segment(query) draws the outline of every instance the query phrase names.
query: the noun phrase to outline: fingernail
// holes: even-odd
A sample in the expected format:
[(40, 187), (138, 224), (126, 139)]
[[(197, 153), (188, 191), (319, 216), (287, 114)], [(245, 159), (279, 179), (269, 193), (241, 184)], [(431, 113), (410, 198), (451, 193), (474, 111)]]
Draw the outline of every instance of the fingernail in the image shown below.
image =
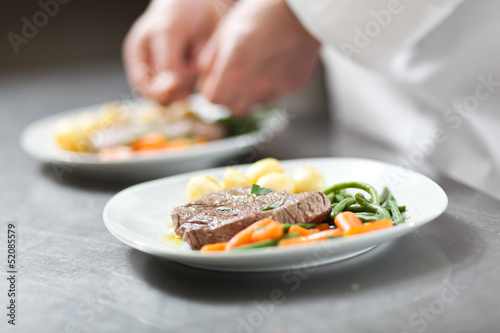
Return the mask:
[(172, 72), (168, 71), (163, 71), (158, 74), (153, 78), (151, 83), (150, 86), (152, 90), (160, 91), (168, 89), (169, 87), (173, 85), (174, 79), (174, 75)]

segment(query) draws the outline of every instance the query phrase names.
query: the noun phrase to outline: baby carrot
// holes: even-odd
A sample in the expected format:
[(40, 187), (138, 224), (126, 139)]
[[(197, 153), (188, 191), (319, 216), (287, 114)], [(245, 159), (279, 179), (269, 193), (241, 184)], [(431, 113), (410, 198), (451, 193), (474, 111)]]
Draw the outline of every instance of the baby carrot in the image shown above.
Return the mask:
[(354, 213), (349, 211), (345, 211), (340, 213), (335, 216), (334, 222), (338, 229), (339, 229), (345, 232), (353, 228), (362, 226), (362, 222)]
[(204, 253), (209, 252), (215, 252), (224, 251), (226, 246), (227, 242), (220, 242), (222, 243), (207, 244), (203, 246), (200, 250), (200, 252)]
[(291, 227), (290, 225), (289, 232), (292, 233), (297, 232), (301, 236), (306, 236), (315, 233), (319, 232), (321, 230), (314, 228), (316, 229), (307, 229), (297, 225), (292, 225)]
[(191, 141), (189, 139), (185, 138), (177, 138), (179, 139), (175, 139), (168, 142), (168, 148), (173, 149), (178, 149), (180, 150), (188, 147), (191, 145)]
[(320, 223), (322, 224), (318, 224), (317, 227), (318, 229), (322, 231), (327, 230), (331, 229), (330, 228), (330, 225), (327, 223)]
[(338, 229), (331, 229), (323, 231), (317, 233), (306, 236), (309, 240), (323, 240), (327, 238), (329, 238), (338, 237), (343, 235), (343, 231)]
[(337, 237), (342, 236), (343, 232), (338, 229), (332, 229), (328, 230), (319, 232), (306, 236), (284, 239), (279, 242), (277, 246), (290, 246), (294, 245), (310, 243), (321, 242), (329, 238)]
[(131, 149), (133, 151), (141, 151), (148, 150), (163, 149), (168, 147), (167, 140), (163, 134), (159, 133), (150, 133), (145, 136), (137, 140), (132, 144)]
[(344, 233), (345, 236), (348, 236), (363, 233), (391, 227), (393, 226), (393, 223), (391, 219), (383, 219), (385, 220), (381, 220), (373, 222), (365, 223), (360, 226), (352, 228)]
[(282, 225), (279, 222), (273, 221), (262, 227), (254, 230), (251, 236), (251, 242), (255, 242), (264, 240), (275, 239), (281, 238), (284, 234), (284, 230)]
[(226, 250), (230, 250), (238, 246), (251, 243), (252, 241), (251, 237), (255, 229), (265, 226), (272, 222), (277, 222), (272, 219), (266, 218), (252, 224), (246, 228), (242, 230), (232, 237), (226, 245)]
[(195, 144), (203, 144), (208, 142), (210, 141), (206, 138), (202, 137), (197, 137), (199, 138), (195, 138), (194, 141)]

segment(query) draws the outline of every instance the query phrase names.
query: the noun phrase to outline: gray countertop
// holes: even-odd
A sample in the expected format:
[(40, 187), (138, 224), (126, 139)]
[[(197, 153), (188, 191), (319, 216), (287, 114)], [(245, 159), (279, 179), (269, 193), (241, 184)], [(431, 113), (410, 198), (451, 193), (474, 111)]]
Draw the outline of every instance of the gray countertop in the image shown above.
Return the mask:
[[(157, 258), (132, 249), (116, 240), (105, 228), (101, 216), (104, 205), (112, 195), (131, 184), (80, 179), (69, 173), (60, 182), (51, 167), (37, 162), (21, 151), (18, 141), (21, 130), (32, 121), (50, 114), (81, 106), (127, 97), (128, 89), (118, 61), (79, 67), (65, 67), (0, 75), (1, 170), (0, 174), (1, 270), (6, 277), (7, 223), (16, 223), (18, 232), (17, 316), (15, 327), (7, 324), (6, 309), (8, 284), (5, 277), (0, 284), (1, 332), (263, 332), (284, 333), (307, 332), (500, 332), (500, 206), (496, 200), (427, 169), (422, 170), (440, 184), (449, 196), (449, 207), (437, 220), (405, 236), (384, 244), (365, 254), (349, 260), (308, 270), (297, 270), (284, 277), (283, 272), (240, 274), (200, 270)], [(323, 156), (359, 156), (397, 163), (396, 156), (347, 131), (331, 126), (325, 110), (307, 111), (292, 117), (289, 128), (262, 148), (258, 156), (273, 156), (281, 159)], [(277, 289), (284, 293), (279, 302), (271, 303), (271, 293)]]

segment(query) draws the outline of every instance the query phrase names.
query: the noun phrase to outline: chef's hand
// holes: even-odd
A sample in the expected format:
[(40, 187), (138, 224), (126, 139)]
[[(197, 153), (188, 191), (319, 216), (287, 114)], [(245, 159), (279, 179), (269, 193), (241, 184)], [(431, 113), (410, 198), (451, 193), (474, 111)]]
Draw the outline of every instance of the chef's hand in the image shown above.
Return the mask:
[(214, 30), (221, 16), (227, 11), (234, 0), (153, 0), (148, 8), (132, 27), (125, 40), (123, 47), (123, 54), (126, 71), (132, 88), (141, 95), (151, 98), (162, 104), (167, 104), (177, 99), (185, 97), (192, 91), (197, 77), (196, 61), (200, 51)]
[(240, 2), (220, 23), (200, 55), (198, 62), (201, 81), (201, 91), (211, 102), (227, 105), (236, 115), (242, 115), (255, 103), (268, 101), (290, 91), (299, 89), (308, 82), (317, 64), (320, 45), (303, 27), (288, 7), (284, 0), (254, 0)]

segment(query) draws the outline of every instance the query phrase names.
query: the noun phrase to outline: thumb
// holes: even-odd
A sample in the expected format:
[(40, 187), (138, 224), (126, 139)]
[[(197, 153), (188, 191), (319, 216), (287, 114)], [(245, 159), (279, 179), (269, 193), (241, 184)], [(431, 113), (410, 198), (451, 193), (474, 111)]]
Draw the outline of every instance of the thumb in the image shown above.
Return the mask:
[(170, 71), (166, 70), (159, 73), (151, 80), (149, 86), (148, 97), (152, 98), (161, 104), (166, 105), (178, 99), (185, 97), (190, 92), (185, 90), (185, 79), (182, 74), (178, 72)]

